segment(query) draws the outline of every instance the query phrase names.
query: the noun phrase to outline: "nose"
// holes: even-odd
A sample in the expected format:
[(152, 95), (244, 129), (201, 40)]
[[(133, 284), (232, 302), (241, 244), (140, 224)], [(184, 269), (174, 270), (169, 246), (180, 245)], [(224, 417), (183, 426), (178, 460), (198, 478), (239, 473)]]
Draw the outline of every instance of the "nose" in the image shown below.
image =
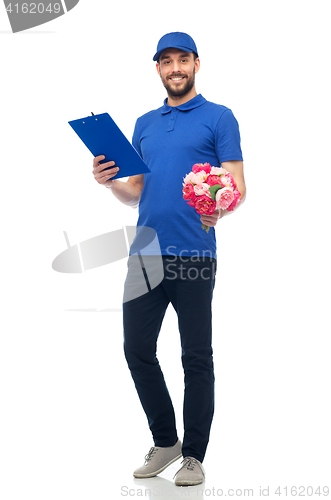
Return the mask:
[(173, 70), (174, 73), (180, 73), (181, 71), (180, 63), (178, 61), (174, 61)]

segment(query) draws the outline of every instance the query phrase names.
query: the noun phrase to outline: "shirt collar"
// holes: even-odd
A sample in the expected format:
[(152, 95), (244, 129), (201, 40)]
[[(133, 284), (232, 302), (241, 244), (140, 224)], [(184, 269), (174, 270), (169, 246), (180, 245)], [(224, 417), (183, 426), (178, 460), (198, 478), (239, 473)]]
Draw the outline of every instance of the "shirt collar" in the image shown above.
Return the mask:
[(162, 108), (161, 107), (161, 112), (162, 114), (166, 114), (170, 112), (174, 109), (177, 109), (181, 111), (187, 111), (198, 107), (202, 105), (206, 102), (206, 99), (200, 94), (197, 95), (197, 96), (185, 103), (181, 105), (176, 107), (168, 106), (166, 102), (167, 98), (164, 100), (164, 104)]

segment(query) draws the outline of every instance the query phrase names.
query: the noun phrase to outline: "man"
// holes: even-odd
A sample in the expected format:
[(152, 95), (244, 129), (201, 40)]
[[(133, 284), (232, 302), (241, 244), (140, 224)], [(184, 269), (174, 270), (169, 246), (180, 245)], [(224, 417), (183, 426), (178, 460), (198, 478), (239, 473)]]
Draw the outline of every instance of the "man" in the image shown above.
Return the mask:
[[(184, 458), (175, 480), (175, 485), (193, 485), (203, 483), (205, 472), (202, 464), (207, 447), (214, 409), (214, 376), (212, 350), (211, 306), (216, 266), (216, 244), (214, 227), (219, 219), (230, 212), (216, 210), (212, 215), (200, 215), (182, 199), (182, 180), (195, 163), (209, 163), (213, 166), (222, 166), (232, 174), (243, 199), (246, 193), (238, 124), (230, 109), (207, 101), (195, 90), (195, 76), (201, 66), (195, 42), (188, 34), (176, 32), (167, 34), (160, 39), (153, 59), (168, 96), (162, 107), (144, 115), (137, 120), (133, 136), (133, 145), (150, 169), (152, 173), (130, 177), (127, 182), (111, 180), (118, 170), (113, 161), (98, 165), (103, 156), (95, 157), (93, 172), (97, 182), (109, 188), (120, 201), (132, 207), (139, 206), (138, 226), (148, 226), (156, 231), (160, 245), (165, 276), (160, 284), (146, 293), (123, 304), (125, 355), (154, 439), (154, 445), (146, 456), (144, 465), (133, 472), (139, 478), (155, 476), (180, 457)], [(185, 377), (184, 410), (184, 436), (182, 445), (177, 436), (174, 410), (156, 354), (157, 339), (165, 312), (170, 301), (177, 312), (182, 351), (182, 361)], [(201, 228), (201, 223), (211, 227), (208, 233)], [(134, 272), (129, 260), (129, 274)]]

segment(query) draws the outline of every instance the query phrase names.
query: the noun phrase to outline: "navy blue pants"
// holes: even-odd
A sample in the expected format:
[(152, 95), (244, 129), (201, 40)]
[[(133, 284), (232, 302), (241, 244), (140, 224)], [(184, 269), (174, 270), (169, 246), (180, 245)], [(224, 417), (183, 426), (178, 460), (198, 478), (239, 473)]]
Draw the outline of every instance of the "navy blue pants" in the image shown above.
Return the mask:
[(182, 451), (183, 457), (191, 456), (202, 462), (206, 452), (214, 410), (214, 376), (212, 346), (212, 310), (211, 306), (216, 272), (216, 260), (208, 257), (195, 258), (167, 256), (163, 256), (164, 277), (160, 284), (146, 293), (123, 304), (124, 334), (124, 350), (126, 359), (153, 436), (155, 446), (166, 447), (173, 446), (178, 439), (173, 405), (156, 354), (157, 340), (167, 307), (171, 303), (177, 313), (182, 352), (182, 364), (184, 371), (184, 403), (183, 410), (184, 434)]

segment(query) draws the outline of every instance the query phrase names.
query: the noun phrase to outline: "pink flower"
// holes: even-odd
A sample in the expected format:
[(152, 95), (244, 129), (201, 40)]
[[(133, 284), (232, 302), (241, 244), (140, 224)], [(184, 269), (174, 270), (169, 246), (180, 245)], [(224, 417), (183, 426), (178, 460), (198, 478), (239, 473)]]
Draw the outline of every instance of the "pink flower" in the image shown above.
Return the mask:
[(203, 163), (205, 164), (200, 163), (198, 164), (193, 165), (192, 170), (195, 173), (197, 173), (203, 170), (207, 173), (209, 173), (211, 169), (211, 167), (209, 163)]
[(234, 199), (232, 203), (231, 203), (227, 209), (229, 211), (233, 211), (234, 209), (239, 203), (241, 199), (241, 194), (237, 188), (234, 192)]
[(197, 197), (193, 198), (189, 200), (187, 200), (188, 205), (192, 207), (195, 207), (195, 203), (197, 198), (195, 198)]
[(195, 204), (195, 208), (197, 213), (200, 214), (212, 215), (215, 211), (216, 207), (216, 203), (209, 197), (205, 195), (204, 195), (197, 197)]
[(209, 191), (209, 185), (206, 183), (202, 183), (200, 184), (196, 184), (194, 187), (194, 192), (196, 196), (206, 195), (207, 196), (211, 197), (211, 195)]
[(224, 175), (223, 175), (220, 177), (222, 185), (225, 187), (230, 187), (233, 189), (235, 189), (236, 186), (233, 178), (231, 174), (227, 173)]
[(221, 178), (217, 175), (208, 175), (207, 180), (206, 178), (206, 183), (210, 186), (212, 186), (218, 184), (222, 185)]
[(192, 172), (191, 172), (187, 174), (184, 179), (184, 184), (186, 184), (191, 181), (192, 178), (195, 174)]
[(213, 175), (221, 175), (226, 173), (226, 170), (224, 168), (220, 167), (211, 167), (211, 168), (210, 174)]
[(190, 183), (188, 183), (184, 185), (183, 190), (183, 197), (186, 201), (196, 197), (195, 194), (193, 185)]
[(207, 175), (207, 173), (203, 170), (201, 170), (196, 173), (194, 173), (190, 180), (194, 184), (200, 184), (205, 182)]
[(234, 194), (233, 190), (229, 187), (224, 187), (226, 188), (220, 189), (216, 192), (215, 201), (216, 199), (216, 207), (219, 209), (226, 209), (233, 203), (234, 199)]

